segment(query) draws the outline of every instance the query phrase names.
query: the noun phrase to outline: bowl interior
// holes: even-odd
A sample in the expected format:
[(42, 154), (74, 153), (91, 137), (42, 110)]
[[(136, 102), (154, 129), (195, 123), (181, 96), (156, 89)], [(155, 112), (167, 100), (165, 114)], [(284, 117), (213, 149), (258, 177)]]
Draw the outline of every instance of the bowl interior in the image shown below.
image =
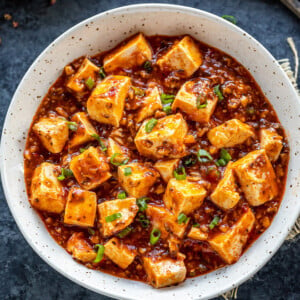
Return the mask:
[[(25, 238), (37, 253), (48, 263), (58, 271), (70, 279), (94, 291), (121, 299), (199, 299), (210, 298), (219, 294), (246, 280), (268, 261), (281, 244), (298, 216), (300, 206), (299, 195), (299, 172), (300, 162), (298, 154), (300, 150), (300, 133), (296, 125), (299, 121), (300, 113), (299, 100), (287, 77), (273, 58), (257, 41), (237, 27), (228, 22), (213, 15), (199, 10), (175, 5), (144, 4), (124, 7), (97, 15), (77, 25), (62, 35), (47, 48), (33, 64), (24, 77), (15, 94), (10, 106), (3, 129), (1, 148), (1, 170), (2, 180), (8, 204), (17, 223)], [(196, 278), (188, 280), (178, 286), (156, 290), (145, 284), (118, 278), (99, 272), (90, 270), (75, 262), (50, 236), (38, 216), (28, 203), (23, 176), (23, 153), (27, 132), (34, 114), (42, 98), (67, 63), (80, 56), (94, 54), (111, 48), (124, 39), (137, 32), (143, 32), (147, 35), (171, 35), (188, 34), (233, 56), (250, 71), (274, 107), (288, 135), (291, 149), (291, 157), (285, 195), (279, 211), (270, 227), (241, 258), (236, 264)]]

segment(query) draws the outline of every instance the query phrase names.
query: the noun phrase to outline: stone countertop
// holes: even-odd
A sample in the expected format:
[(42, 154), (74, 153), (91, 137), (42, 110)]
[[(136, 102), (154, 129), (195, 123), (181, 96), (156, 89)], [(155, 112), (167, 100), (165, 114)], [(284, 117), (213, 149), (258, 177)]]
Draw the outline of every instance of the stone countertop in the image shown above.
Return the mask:
[[(47, 45), (67, 29), (79, 22), (91, 16), (106, 10), (132, 3), (143, 3), (147, 1), (135, 1), (117, 0), (113, 1), (81, 0), (58, 0), (55, 5), (49, 6), (50, 0), (36, 0), (10, 1), (0, 0), (0, 37), (2, 41), (0, 48), (0, 68), (1, 72), (0, 83), (1, 96), (0, 125), (2, 130), (4, 118), (11, 99), (16, 88), (29, 66)], [(98, 299), (111, 299), (104, 296), (98, 295), (79, 286), (64, 277), (55, 271), (39, 258), (23, 238), (14, 221), (7, 206), (1, 186), (0, 197), (0, 239), (2, 244), (0, 248), (0, 299), (28, 299), (32, 300), (41, 299), (83, 299), (87, 300)], [(287, 36), (292, 36), (300, 53), (300, 20), (278, 1), (261, 0), (205, 0), (199, 1), (193, 0), (149, 1), (154, 2), (176, 3), (201, 9), (220, 15), (228, 14), (236, 16), (238, 20), (238, 25), (259, 40), (277, 59), (289, 57), (293, 65), (292, 53), (286, 42)], [(299, 270), (300, 237), (292, 241), (287, 241), (274, 256), (255, 276), (240, 287), (238, 293), (238, 299), (300, 299)], [(12, 27), (12, 21), (7, 21), (2, 17), (3, 13), (10, 13), (18, 24), (17, 28)]]

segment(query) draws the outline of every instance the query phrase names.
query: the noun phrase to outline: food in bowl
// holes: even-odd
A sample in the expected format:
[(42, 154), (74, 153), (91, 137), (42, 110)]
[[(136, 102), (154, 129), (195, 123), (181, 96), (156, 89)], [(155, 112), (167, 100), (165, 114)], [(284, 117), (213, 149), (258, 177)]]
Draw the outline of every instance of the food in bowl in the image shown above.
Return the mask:
[(232, 57), (189, 36), (146, 36), (140, 32), (110, 51), (90, 57), (81, 57), (64, 67), (64, 71), (47, 93), (36, 113), (29, 131), (24, 156), (25, 178), (29, 200), (41, 217), (52, 237), (78, 261), (87, 267), (125, 278), (147, 282), (157, 288), (177, 284), (189, 277), (201, 275), (237, 261), (245, 250), (269, 227), (279, 207), (284, 192), (289, 156), (289, 148), (284, 130), (273, 108), (247, 70)]

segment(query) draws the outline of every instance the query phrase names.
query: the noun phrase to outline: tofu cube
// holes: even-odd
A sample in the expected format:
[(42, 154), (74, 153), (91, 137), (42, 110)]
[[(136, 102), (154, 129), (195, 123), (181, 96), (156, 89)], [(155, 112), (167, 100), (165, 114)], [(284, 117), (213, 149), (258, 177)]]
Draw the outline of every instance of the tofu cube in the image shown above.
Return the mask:
[(78, 226), (85, 227), (93, 227), (96, 215), (97, 199), (96, 194), (93, 192), (83, 190), (79, 188), (72, 188), (69, 192), (66, 206), (65, 210), (64, 221), (65, 224)]
[(115, 154), (117, 153), (121, 155), (119, 155), (114, 157), (114, 161), (118, 163), (122, 163), (123, 161), (129, 157), (127, 149), (124, 147), (123, 147), (116, 142), (111, 138), (109, 138), (108, 141), (108, 147), (107, 152), (109, 159)]
[[(209, 122), (212, 115), (218, 102), (218, 98), (215, 94), (213, 90), (210, 86), (210, 81), (206, 79), (202, 79), (198, 78), (187, 82), (183, 84), (178, 92), (172, 105), (172, 110), (176, 111), (177, 108), (186, 113), (190, 119), (201, 123), (205, 123)], [(201, 107), (202, 104), (206, 107)]]
[(177, 217), (181, 212), (187, 215), (197, 209), (202, 205), (203, 201), (207, 194), (206, 189), (202, 185), (197, 182), (190, 181), (188, 176), (186, 180), (177, 180), (174, 178), (169, 180), (163, 199), (165, 206)]
[(209, 140), (211, 144), (217, 148), (221, 148), (232, 147), (236, 146), (236, 145), (244, 143), (247, 139), (254, 136), (254, 132), (252, 127), (236, 119), (232, 119), (210, 130), (207, 135)]
[(146, 91), (146, 95), (143, 99), (143, 101), (142, 108), (138, 111), (136, 121), (138, 123), (142, 122), (145, 119), (152, 116), (155, 112), (157, 110), (162, 109), (162, 103), (161, 105), (160, 95), (159, 91), (157, 87), (153, 87), (155, 88), (150, 88)]
[(72, 234), (67, 243), (67, 251), (71, 253), (72, 253), (73, 258), (83, 262), (90, 262), (94, 261), (97, 255), (92, 246), (84, 239), (84, 235), (83, 232), (76, 232)]
[(184, 139), (187, 133), (188, 129), (187, 123), (183, 118), (181, 114), (175, 114), (159, 119), (157, 123), (154, 127), (151, 132), (147, 132), (146, 129), (147, 120), (142, 124), (135, 138), (135, 143), (138, 150), (140, 154), (147, 157), (156, 159), (169, 158), (178, 158), (183, 157), (186, 153), (186, 148), (184, 143)]
[(142, 65), (146, 61), (152, 59), (152, 51), (150, 46), (143, 35), (141, 33), (136, 36), (104, 57), (103, 64), (104, 68), (106, 72), (112, 72), (120, 68), (125, 69), (129, 69), (138, 66)]
[(154, 166), (159, 172), (164, 181), (167, 182), (172, 178), (174, 177), (173, 174), (175, 169), (178, 167), (179, 163), (179, 159), (171, 159), (173, 160), (159, 161), (154, 164)]
[(125, 269), (132, 263), (135, 258), (136, 254), (135, 251), (131, 250), (125, 245), (124, 246), (123, 242), (116, 238), (113, 238), (104, 244), (105, 248), (104, 254), (117, 265), (121, 268)]
[(265, 149), (253, 151), (237, 161), (233, 164), (233, 168), (237, 176), (243, 192), (246, 198), (250, 205), (254, 206), (258, 206), (264, 203), (273, 199), (278, 194), (278, 190), (277, 186), (276, 177), (274, 170), (267, 155)]
[[(106, 201), (98, 205), (99, 221), (101, 225), (100, 231), (104, 237), (108, 237), (122, 230), (132, 223), (139, 209), (136, 203), (136, 198), (127, 198), (125, 199), (118, 199), (114, 200)], [(106, 222), (106, 218), (112, 215), (120, 213), (120, 217), (110, 222)]]
[(148, 281), (152, 286), (156, 288), (160, 288), (182, 282), (186, 277), (186, 273), (187, 271), (184, 263), (183, 254), (181, 259), (163, 258), (147, 257), (143, 257), (143, 264), (145, 271), (147, 275)]
[(208, 238), (208, 234), (207, 232), (203, 232), (200, 228), (192, 227), (188, 234), (188, 238), (189, 238), (201, 241), (206, 241)]
[(213, 193), (211, 195), (211, 201), (221, 208), (222, 209), (227, 210), (232, 208), (238, 203), (240, 199), (240, 195), (237, 191), (237, 185), (233, 169), (232, 168), (232, 162), (230, 162), (227, 166), (223, 177), (219, 182)]
[(91, 78), (95, 83), (97, 78), (97, 74), (99, 71), (99, 67), (98, 67), (94, 64), (87, 58), (85, 58), (77, 72), (71, 77), (67, 83), (67, 87), (74, 92), (79, 93), (83, 92), (86, 88), (86, 87), (85, 83), (88, 78)]
[[(118, 178), (121, 185), (126, 191), (130, 196), (138, 198), (147, 195), (150, 189), (153, 185), (159, 176), (158, 172), (151, 168), (146, 167), (139, 163), (130, 163), (132, 164), (123, 165), (118, 167)], [(129, 175), (128, 172), (132, 172)]]
[(91, 119), (95, 120), (101, 123), (108, 124), (118, 127), (123, 113), (125, 100), (131, 84), (131, 80), (130, 77), (124, 76), (107, 76), (104, 80), (97, 84), (95, 88), (88, 99), (87, 104), (87, 110), (89, 115)]
[(254, 226), (255, 221), (255, 217), (253, 213), (250, 208), (244, 213), (237, 223), (232, 227), (225, 233), (221, 233), (215, 236), (211, 239), (209, 241), (210, 246), (219, 254), (226, 263), (231, 264), (237, 261), (241, 255), (243, 249), (248, 239), (249, 234)]
[(64, 194), (63, 187), (61, 183), (57, 178), (60, 174), (59, 167), (53, 164), (46, 162), (44, 162), (35, 169), (32, 179), (31, 186), (31, 194), (30, 201), (33, 207), (39, 210), (44, 211), (51, 213), (60, 213), (64, 211), (65, 205), (65, 199)]
[(178, 222), (176, 217), (166, 209), (165, 208), (152, 205), (148, 204), (146, 211), (147, 218), (148, 217), (151, 221), (152, 227), (160, 229), (161, 233), (161, 238), (163, 239), (167, 239), (170, 237), (170, 233), (174, 234), (175, 235), (180, 238), (182, 238), (183, 237), (185, 232), (188, 225), (188, 221), (185, 225), (184, 223), (180, 224)]
[(268, 129), (262, 129), (260, 132), (260, 140), (261, 148), (266, 150), (266, 152), (268, 156), (271, 161), (276, 161), (278, 158), (283, 146), (282, 142), (283, 138), (275, 131)]
[(99, 148), (90, 147), (79, 155), (73, 156), (70, 163), (70, 167), (77, 181), (81, 187), (87, 190), (95, 189), (96, 188), (111, 177), (111, 173), (109, 171), (109, 166), (107, 162), (107, 158), (104, 155)]
[(201, 65), (203, 60), (202, 55), (199, 48), (191, 37), (187, 36), (181, 39), (178, 43), (175, 43), (167, 53), (157, 60), (157, 64), (163, 72), (183, 71), (185, 77), (191, 76)]
[(86, 113), (82, 112), (78, 112), (72, 117), (71, 121), (77, 123), (77, 129), (69, 143), (70, 148), (76, 147), (80, 145), (95, 140), (92, 136), (93, 134), (97, 134), (96, 130), (90, 122)]
[(69, 135), (69, 129), (66, 121), (58, 117), (53, 118), (41, 118), (38, 122), (34, 124), (33, 129), (41, 141), (43, 145), (49, 152), (56, 153), (60, 153), (63, 149), (68, 139)]

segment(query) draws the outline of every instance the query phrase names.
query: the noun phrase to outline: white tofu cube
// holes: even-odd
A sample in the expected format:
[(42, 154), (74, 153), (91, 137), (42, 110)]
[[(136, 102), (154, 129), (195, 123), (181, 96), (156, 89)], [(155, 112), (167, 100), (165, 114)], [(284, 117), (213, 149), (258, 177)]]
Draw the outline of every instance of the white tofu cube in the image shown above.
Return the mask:
[(187, 215), (197, 209), (202, 205), (203, 201), (207, 194), (206, 190), (201, 184), (189, 180), (189, 176), (184, 180), (177, 180), (174, 178), (169, 180), (163, 199), (165, 206), (177, 217), (181, 212)]
[(178, 167), (179, 163), (179, 159), (173, 159), (171, 160), (159, 161), (154, 164), (154, 166), (159, 172), (164, 181), (167, 182), (172, 178), (174, 177), (173, 174), (175, 169)]
[(88, 99), (87, 104), (87, 110), (89, 115), (91, 119), (95, 120), (101, 123), (110, 124), (116, 127), (119, 127), (119, 123), (122, 117), (126, 97), (130, 87), (131, 81), (130, 77), (124, 76), (107, 76), (104, 80), (97, 84), (95, 88)]
[(246, 198), (250, 205), (254, 206), (258, 206), (264, 203), (273, 199), (278, 194), (278, 190), (275, 173), (271, 163), (264, 149), (260, 150), (252, 151), (242, 158), (235, 162), (232, 166), (233, 169), (237, 175), (240, 184), (244, 194)]
[(147, 195), (150, 189), (153, 185), (159, 176), (158, 172), (151, 168), (146, 167), (139, 163), (130, 163), (132, 164), (123, 165), (118, 167), (118, 178), (121, 185), (126, 191), (130, 196), (138, 198)]
[(46, 211), (52, 213), (60, 213), (64, 211), (65, 205), (65, 197), (62, 184), (57, 178), (60, 174), (59, 167), (53, 164), (46, 162), (44, 162), (36, 168), (33, 175), (31, 185), (31, 194), (30, 201), (33, 207), (37, 209), (42, 211)]
[(223, 177), (219, 182), (217, 186), (211, 195), (211, 201), (213, 202), (222, 209), (227, 210), (232, 208), (238, 203), (240, 199), (240, 195), (237, 191), (237, 185), (234, 173), (232, 169), (232, 162), (230, 162), (227, 166)]
[(160, 288), (182, 282), (186, 276), (186, 268), (184, 263), (183, 254), (181, 259), (161, 258), (157, 259), (152, 257), (143, 257), (143, 262), (144, 268), (148, 278), (149, 283), (156, 288)]
[(241, 255), (243, 249), (248, 239), (249, 234), (251, 231), (255, 222), (255, 217), (253, 213), (249, 207), (247, 212), (243, 214), (239, 221), (231, 228), (225, 233), (221, 233), (215, 236), (211, 239), (209, 241), (210, 246), (219, 254), (226, 263), (231, 264), (237, 261)]
[(73, 257), (74, 258), (80, 261), (85, 262), (90, 262), (94, 261), (97, 255), (96, 253), (90, 244), (84, 239), (84, 235), (83, 232), (76, 232), (72, 234), (67, 243), (67, 251), (71, 253)]
[(103, 65), (106, 72), (112, 72), (118, 69), (129, 69), (138, 66), (142, 65), (146, 61), (152, 59), (152, 51), (150, 46), (143, 35), (141, 33), (136, 36), (107, 55), (105, 56), (103, 61), (104, 65)]
[(203, 232), (200, 228), (192, 227), (188, 234), (188, 238), (189, 238), (201, 241), (206, 241), (208, 238), (208, 234), (207, 232)]
[(69, 135), (69, 130), (66, 121), (58, 117), (53, 118), (41, 118), (38, 122), (34, 124), (33, 129), (40, 139), (43, 145), (49, 152), (56, 153), (60, 153), (63, 149), (68, 139)]
[(123, 242), (116, 238), (113, 238), (106, 242), (104, 246), (105, 248), (104, 254), (117, 265), (121, 268), (125, 269), (132, 263), (135, 258), (136, 254), (135, 251), (131, 250), (125, 245), (124, 246)]
[(157, 64), (163, 72), (182, 71), (184, 76), (184, 77), (188, 77), (192, 75), (201, 65), (203, 60), (202, 55), (199, 48), (191, 37), (186, 36), (178, 42), (173, 45), (169, 51), (157, 60)]
[(266, 150), (266, 152), (268, 156), (271, 161), (275, 161), (277, 160), (279, 156), (283, 146), (282, 141), (283, 139), (277, 132), (270, 129), (262, 129), (260, 132), (260, 140), (261, 148)]
[(138, 211), (138, 207), (136, 203), (136, 198), (127, 198), (125, 199), (118, 199), (114, 200), (106, 201), (98, 205), (99, 221), (101, 225), (100, 231), (104, 237), (108, 237), (122, 230), (132, 223)]
[(244, 143), (247, 139), (255, 135), (252, 127), (236, 119), (232, 119), (210, 130), (207, 135), (209, 140), (212, 145), (218, 148), (234, 147), (235, 146)]
[(90, 147), (79, 155), (73, 156), (70, 163), (70, 167), (78, 183), (85, 189), (89, 190), (97, 188), (101, 184), (107, 180), (111, 177), (111, 173), (109, 171), (109, 166), (106, 158), (100, 149), (94, 147)]
[(209, 122), (212, 115), (218, 102), (218, 98), (215, 94), (212, 87), (210, 87), (210, 81), (202, 78), (197, 78), (199, 79), (194, 79), (183, 84), (178, 92), (172, 105), (172, 110), (176, 111), (177, 108), (186, 113), (190, 119), (201, 123), (205, 123)]
[(83, 190), (75, 187), (70, 189), (65, 210), (64, 221), (65, 224), (78, 226), (85, 227), (93, 227), (96, 215), (96, 211), (97, 201), (96, 193), (88, 191)]
[(183, 118), (181, 114), (175, 114), (177, 115), (172, 115), (159, 119), (153, 129), (149, 132), (146, 131), (147, 124), (149, 120), (146, 120), (141, 126), (135, 138), (135, 143), (138, 150), (141, 155), (148, 157), (157, 159), (166, 158), (178, 158), (183, 157), (186, 153), (186, 148), (184, 143), (184, 139), (187, 133), (188, 129), (187, 123)]

